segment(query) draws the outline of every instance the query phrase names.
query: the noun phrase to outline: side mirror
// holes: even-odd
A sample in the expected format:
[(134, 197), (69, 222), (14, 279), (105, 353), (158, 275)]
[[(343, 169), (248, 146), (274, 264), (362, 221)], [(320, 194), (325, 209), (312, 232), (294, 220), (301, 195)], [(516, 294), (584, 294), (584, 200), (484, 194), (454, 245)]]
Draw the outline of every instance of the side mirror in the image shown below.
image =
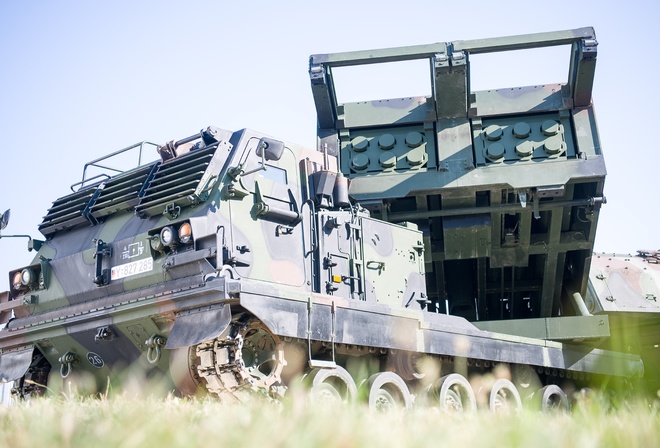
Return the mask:
[(259, 166), (247, 172), (243, 172), (242, 170), (244, 163), (238, 166), (230, 169), (228, 174), (235, 180), (237, 180), (239, 176), (244, 176), (267, 169), (265, 162), (271, 160), (278, 161), (282, 156), (285, 147), (284, 142), (265, 137), (262, 137), (258, 143), (255, 153), (261, 159)]
[(256, 151), (256, 155), (268, 161), (272, 160), (276, 161), (281, 159), (285, 147), (283, 142), (269, 138), (263, 137), (259, 141)]

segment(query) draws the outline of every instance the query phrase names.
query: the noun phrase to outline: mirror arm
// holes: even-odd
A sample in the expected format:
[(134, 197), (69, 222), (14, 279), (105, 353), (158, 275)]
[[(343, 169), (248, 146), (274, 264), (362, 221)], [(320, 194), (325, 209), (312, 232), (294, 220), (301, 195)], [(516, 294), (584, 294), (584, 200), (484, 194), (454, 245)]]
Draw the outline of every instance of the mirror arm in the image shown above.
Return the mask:
[(27, 235), (1, 235), (0, 233), (0, 239), (5, 238), (28, 238), (28, 251), (32, 251), (33, 249), (38, 251), (41, 247), (43, 245), (43, 241), (39, 240), (33, 240), (31, 236)]
[[(256, 168), (247, 172), (241, 172), (240, 175), (243, 176), (251, 174), (260, 171), (264, 171), (266, 170), (265, 157), (265, 151), (262, 150), (261, 161), (261, 165)], [(262, 142), (262, 146), (264, 145)]]

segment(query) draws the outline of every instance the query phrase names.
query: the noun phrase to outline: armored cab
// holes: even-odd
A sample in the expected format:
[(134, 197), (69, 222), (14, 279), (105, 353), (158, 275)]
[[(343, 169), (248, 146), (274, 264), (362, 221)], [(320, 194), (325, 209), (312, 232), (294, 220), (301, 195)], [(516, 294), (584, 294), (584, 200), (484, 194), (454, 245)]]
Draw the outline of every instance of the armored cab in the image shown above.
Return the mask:
[[(589, 266), (606, 173), (590, 100), (597, 45), (592, 28), (571, 31), (363, 52), (311, 56), (309, 72), (318, 115), (318, 148), (308, 149), (248, 130), (234, 132), (211, 127), (185, 138), (157, 146), (143, 142), (86, 164), (82, 179), (69, 194), (55, 201), (38, 228), (47, 239), (31, 243), (38, 252), (32, 264), (9, 272), (10, 290), (0, 298), (0, 320), (8, 325), (0, 331), (0, 380), (16, 380), (15, 392), (21, 396), (42, 392), (45, 385), (91, 375), (101, 387), (129, 366), (143, 370), (147, 377), (165, 377), (179, 393), (190, 394), (205, 389), (222, 398), (241, 399), (255, 392), (278, 398), (297, 377), (307, 383), (313, 398), (347, 400), (355, 398), (360, 383), (372, 407), (411, 406), (413, 399), (452, 408), (475, 407), (480, 393), (489, 407), (520, 406), (522, 396), (533, 396), (540, 406), (567, 405), (566, 388), (636, 383), (644, 372), (640, 355), (602, 344), (610, 337), (608, 316), (585, 313)], [(551, 45), (571, 46), (571, 66), (568, 82), (503, 91), (471, 92), (469, 55)], [(432, 86), (430, 96), (338, 104), (332, 71), (335, 67), (412, 59), (428, 59)], [(137, 152), (137, 167), (115, 170), (113, 159)], [(474, 391), (467, 378), (497, 378)], [(150, 149), (158, 160), (143, 164), (142, 152)]]

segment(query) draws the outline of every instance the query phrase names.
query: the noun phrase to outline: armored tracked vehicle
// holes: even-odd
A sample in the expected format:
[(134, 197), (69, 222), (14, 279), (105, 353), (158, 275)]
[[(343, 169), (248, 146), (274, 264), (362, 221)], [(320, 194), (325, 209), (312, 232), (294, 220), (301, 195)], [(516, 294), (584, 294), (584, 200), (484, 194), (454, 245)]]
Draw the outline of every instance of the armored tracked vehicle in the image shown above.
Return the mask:
[[(318, 118), (317, 148), (309, 149), (249, 130), (231, 131), (209, 127), (192, 136), (158, 146), (145, 141), (86, 164), (82, 179), (67, 196), (57, 199), (38, 226), (46, 241), (30, 240), (37, 253), (32, 264), (9, 272), (10, 289), (0, 300), (0, 379), (14, 382), (19, 397), (42, 392), (45, 385), (86, 375), (95, 378), (100, 388), (127, 366), (140, 366), (148, 376), (166, 376), (183, 395), (206, 389), (222, 398), (242, 400), (255, 393), (278, 398), (301, 377), (314, 399), (353, 400), (361, 388), (371, 407), (411, 406), (414, 401), (453, 409), (518, 407), (526, 398), (544, 408), (568, 407), (572, 391), (602, 387), (624, 395), (635, 388), (644, 392), (657, 367), (658, 319), (657, 293), (622, 287), (613, 293), (608, 278), (626, 279), (605, 267), (588, 277), (606, 173), (591, 100), (598, 42), (592, 28), (350, 53), (312, 55), (309, 72)], [(559, 45), (571, 47), (568, 81), (556, 84), (474, 92), (470, 88), (470, 56), (479, 54)], [(428, 60), (432, 95), (339, 104), (332, 74), (335, 68), (409, 60)], [(113, 172), (114, 158), (157, 150), (158, 160)], [(635, 310), (616, 306), (627, 301), (639, 301)]]

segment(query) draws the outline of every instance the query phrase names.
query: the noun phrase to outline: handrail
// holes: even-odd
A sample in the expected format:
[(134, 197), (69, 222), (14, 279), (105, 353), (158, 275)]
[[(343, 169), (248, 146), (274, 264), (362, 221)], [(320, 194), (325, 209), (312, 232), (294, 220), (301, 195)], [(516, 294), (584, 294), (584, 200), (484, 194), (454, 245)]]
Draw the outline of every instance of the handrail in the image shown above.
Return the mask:
[[(88, 179), (83, 179), (82, 181), (75, 183), (70, 186), (71, 191), (74, 192), (78, 191), (79, 190), (84, 187), (84, 183), (98, 178), (105, 178), (106, 180), (111, 178), (111, 176), (105, 173), (101, 173)], [(80, 186), (81, 187), (77, 190), (75, 188), (76, 186)], [(101, 182), (97, 182), (96, 184), (97, 184)]]
[[(84, 165), (82, 178), (81, 182), (71, 185), (72, 191), (75, 186), (79, 185), (83, 186), (88, 181), (99, 177), (100, 175), (95, 176), (91, 178), (87, 179), (87, 168), (94, 167), (119, 173), (126, 171), (121, 169), (99, 164), (99, 162), (106, 160), (129, 151), (136, 148), (139, 148), (138, 157), (138, 162), (136, 167), (142, 166), (142, 154), (144, 145), (151, 145), (157, 148), (161, 145), (147, 141), (142, 141), (127, 147), (88, 162)], [(112, 176), (105, 174), (103, 174), (109, 178)]]

